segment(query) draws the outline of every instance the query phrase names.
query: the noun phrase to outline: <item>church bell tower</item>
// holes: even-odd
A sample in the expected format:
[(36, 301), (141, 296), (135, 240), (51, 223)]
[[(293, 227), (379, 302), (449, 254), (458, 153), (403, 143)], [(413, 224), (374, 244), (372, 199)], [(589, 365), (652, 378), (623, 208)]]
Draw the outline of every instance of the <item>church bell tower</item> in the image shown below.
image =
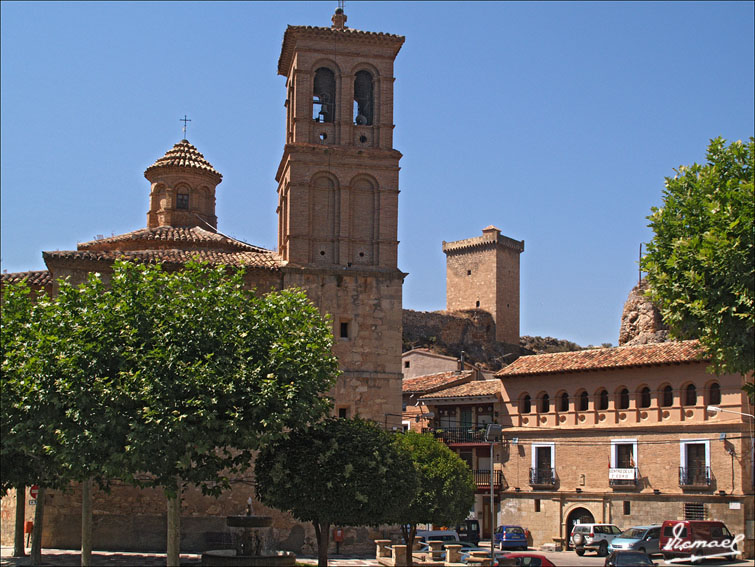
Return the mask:
[(332, 17), (332, 27), (289, 26), (285, 32), (277, 73), (286, 77), (286, 146), (277, 174), (279, 203), (278, 253), (288, 262), (297, 265), (342, 266), (364, 266), (395, 269), (397, 265), (397, 227), (399, 152), (393, 148), (393, 63), (404, 41), (403, 36), (354, 30), (346, 26), (346, 16), (340, 7)]

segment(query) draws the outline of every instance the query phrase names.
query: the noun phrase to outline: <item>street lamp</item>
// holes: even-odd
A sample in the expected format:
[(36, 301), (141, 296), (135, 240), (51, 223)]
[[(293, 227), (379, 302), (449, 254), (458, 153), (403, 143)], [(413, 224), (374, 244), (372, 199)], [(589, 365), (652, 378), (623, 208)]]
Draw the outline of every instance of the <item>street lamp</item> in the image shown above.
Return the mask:
[(491, 565), (495, 563), (495, 548), (494, 544), (495, 522), (495, 518), (493, 478), (494, 461), (493, 460), (493, 447), (496, 440), (502, 435), (502, 425), (492, 423), (487, 425), (485, 436), (485, 441), (490, 444), (490, 499), (491, 521), (490, 541), (491, 555)]
[(732, 410), (723, 409), (717, 406), (708, 405), (706, 409), (710, 413), (718, 413), (720, 412), (736, 414), (744, 416), (755, 419), (755, 415), (736, 411)]

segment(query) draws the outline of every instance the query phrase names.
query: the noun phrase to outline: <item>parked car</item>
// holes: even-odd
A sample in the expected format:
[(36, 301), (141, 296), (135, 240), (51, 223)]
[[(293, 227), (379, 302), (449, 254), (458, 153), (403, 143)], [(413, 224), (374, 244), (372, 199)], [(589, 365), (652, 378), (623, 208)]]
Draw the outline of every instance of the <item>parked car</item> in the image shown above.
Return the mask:
[(527, 538), (525, 531), (522, 527), (514, 525), (503, 525), (497, 527), (494, 536), (494, 545), (502, 550), (507, 549), (517, 549), (526, 550), (528, 546)]
[(439, 541), (459, 543), (460, 539), (458, 533), (454, 530), (417, 530), (416, 536), (419, 537), (421, 542), (434, 541)]
[(474, 545), (478, 545), (480, 540), (480, 528), (479, 521), (468, 519), (456, 526), (456, 531), (461, 541), (470, 543)]
[(607, 556), (609, 552), (608, 547), (612, 540), (621, 535), (621, 530), (615, 524), (605, 524), (588, 523), (584, 524), (575, 524), (572, 530), (570, 538), (570, 543), (575, 549), (577, 555), (582, 556), (587, 549), (596, 551), (599, 556)]
[(663, 555), (664, 559), (695, 556), (700, 557), (715, 555), (723, 558), (736, 556), (738, 550), (735, 539), (725, 525), (719, 521), (685, 520), (664, 521), (662, 525), (660, 544), (660, 550)]
[(661, 525), (659, 524), (644, 526), (639, 526), (627, 529), (609, 543), (609, 552), (616, 550), (626, 550), (639, 551), (651, 555), (660, 553), (660, 541)]
[(605, 559), (604, 567), (649, 567), (655, 565), (648, 554), (638, 551), (630, 551), (622, 550), (613, 552)]
[(546, 557), (542, 555), (534, 553), (508, 553), (498, 559), (496, 567), (505, 567), (509, 566), (524, 567), (556, 567), (556, 565)]

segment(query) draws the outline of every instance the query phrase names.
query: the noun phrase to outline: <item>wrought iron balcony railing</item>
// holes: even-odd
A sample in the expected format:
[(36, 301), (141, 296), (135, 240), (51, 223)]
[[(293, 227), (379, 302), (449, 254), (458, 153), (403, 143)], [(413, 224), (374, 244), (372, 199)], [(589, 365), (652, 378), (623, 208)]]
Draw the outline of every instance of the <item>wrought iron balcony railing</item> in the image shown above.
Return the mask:
[(639, 472), (637, 467), (617, 467), (609, 469), (609, 485), (613, 487), (637, 487), (639, 480)]
[(556, 481), (555, 469), (551, 468), (530, 468), (530, 486), (551, 486), (555, 485)]
[(711, 472), (709, 466), (697, 465), (699, 466), (687, 467), (679, 467), (679, 483), (681, 487), (706, 487), (711, 485)]
[[(476, 487), (481, 489), (488, 488), (489, 490), (491, 479), (491, 470), (472, 470)], [(503, 484), (503, 478), (502, 471), (498, 470), (493, 470), (493, 485), (494, 489), (500, 489)]]
[(486, 430), (485, 426), (468, 426), (464, 427), (442, 427), (429, 430), (436, 438), (441, 440), (447, 444), (460, 443), (486, 443), (485, 438), (485, 434)]

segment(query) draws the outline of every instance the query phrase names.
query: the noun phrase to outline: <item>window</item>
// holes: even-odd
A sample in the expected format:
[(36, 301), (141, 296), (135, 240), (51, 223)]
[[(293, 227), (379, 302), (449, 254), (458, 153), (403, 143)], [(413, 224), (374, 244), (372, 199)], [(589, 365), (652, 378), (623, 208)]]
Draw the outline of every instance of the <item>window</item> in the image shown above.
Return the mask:
[(668, 385), (663, 388), (662, 392), (661, 403), (661, 407), (671, 407), (673, 404), (673, 391), (672, 386)]
[(335, 77), (333, 71), (327, 68), (318, 68), (315, 73), (313, 93), (313, 119), (318, 122), (334, 122), (335, 97)]
[(589, 407), (589, 396), (587, 392), (586, 391), (582, 391), (579, 396), (579, 411), (587, 411)]
[(347, 322), (341, 322), (340, 325), (340, 337), (343, 338), (349, 338), (349, 323)]
[(708, 399), (709, 397), (708, 405), (719, 405), (721, 402), (721, 394), (720, 385), (715, 382), (710, 385), (709, 390), (709, 394)]
[(620, 389), (618, 396), (618, 409), (625, 410), (629, 408), (629, 392), (627, 388)]
[(534, 511), (536, 512), (540, 512), (541, 510), (541, 503), (540, 499), (534, 499)]
[(647, 386), (642, 388), (640, 392), (639, 401), (639, 408), (649, 408), (651, 404), (651, 391)]
[(521, 400), (520, 411), (521, 413), (526, 414), (530, 413), (531, 411), (531, 398), (527, 393)]
[(340, 418), (344, 418), (344, 419), (348, 418), (349, 412), (347, 407), (340, 407), (342, 408), (338, 408), (338, 417)]
[(623, 514), (626, 515), (631, 515), (631, 501), (623, 501)]
[(176, 209), (182, 209), (187, 210), (189, 207), (189, 194), (185, 193), (178, 193), (176, 199)]
[(406, 360), (408, 361), (404, 361), (404, 368), (408, 369), (409, 367), (410, 369), (410, 361)]
[(710, 441), (705, 439), (680, 440), (680, 471), (679, 478), (680, 486), (709, 486), (711, 483), (710, 466)]
[(360, 71), (356, 73), (354, 83), (354, 123), (358, 125), (373, 125), (373, 79), (371, 74), (366, 71)]
[(603, 389), (598, 393), (598, 405), (597, 410), (608, 410), (608, 394), (607, 390)]
[[(684, 520), (705, 520), (706, 518), (705, 507), (704, 503), (693, 502), (695, 503), (684, 503)], [(684, 533), (679, 537), (686, 537), (686, 533)], [(686, 526), (683, 531), (686, 532)]]
[(555, 443), (538, 443), (532, 445), (532, 451), (530, 477), (530, 485), (555, 485)]
[(636, 467), (637, 443), (637, 439), (619, 439), (615, 440), (611, 440), (611, 468), (616, 468), (627, 469)]
[(559, 411), (562, 412), (568, 412), (569, 410), (569, 398), (568, 394), (564, 392), (560, 395), (559, 400)]
[(542, 413), (546, 413), (550, 411), (550, 403), (549, 396), (547, 393), (543, 393), (541, 397), (540, 404), (540, 412)]
[(695, 406), (697, 403), (697, 395), (696, 388), (693, 383), (686, 386), (684, 393), (684, 406)]
[(473, 420), (473, 408), (469, 407), (461, 407), (461, 420), (460, 427), (470, 427), (474, 425)]

